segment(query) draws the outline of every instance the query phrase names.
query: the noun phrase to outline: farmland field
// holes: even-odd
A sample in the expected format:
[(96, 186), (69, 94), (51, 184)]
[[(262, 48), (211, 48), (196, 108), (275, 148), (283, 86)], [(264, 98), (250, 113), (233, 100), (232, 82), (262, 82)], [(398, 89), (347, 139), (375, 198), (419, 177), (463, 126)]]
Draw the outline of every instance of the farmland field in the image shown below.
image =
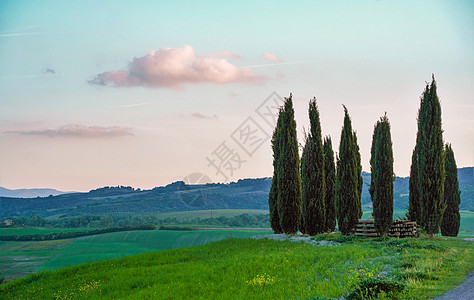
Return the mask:
[(133, 231), (112, 233), (83, 237), (75, 239), (31, 242), (8, 242), (0, 241), (0, 277), (12, 278), (21, 277), (27, 274), (45, 270), (51, 270), (86, 262), (112, 258), (116, 258), (148, 252), (176, 248), (200, 245), (215, 241), (221, 240), (227, 237), (244, 238), (259, 234), (259, 231), (222, 230), (224, 231), (194, 231), (190, 232), (178, 231)]
[(45, 234), (52, 233), (65, 232), (69, 232), (86, 231), (95, 229), (97, 228), (33, 228), (17, 227), (15, 228), (0, 228), (0, 236), (7, 235), (24, 235)]
[[(472, 244), (461, 239), (440, 237), (412, 239), (356, 239), (335, 234), (317, 236), (315, 240), (325, 240), (326, 246), (315, 246), (287, 241), (240, 239), (229, 239), (206, 245), (148, 253), (118, 259), (86, 264), (54, 271), (35, 274), (0, 286), (0, 299), (26, 299), (31, 298), (54, 299), (88, 298), (95, 299), (149, 299), (153, 298), (168, 299), (279, 299), (340, 298), (368, 282), (379, 281), (388, 286), (402, 286), (402, 292), (396, 292), (397, 299), (431, 299), (458, 285), (474, 266)], [(385, 294), (385, 299), (393, 299), (392, 294)]]

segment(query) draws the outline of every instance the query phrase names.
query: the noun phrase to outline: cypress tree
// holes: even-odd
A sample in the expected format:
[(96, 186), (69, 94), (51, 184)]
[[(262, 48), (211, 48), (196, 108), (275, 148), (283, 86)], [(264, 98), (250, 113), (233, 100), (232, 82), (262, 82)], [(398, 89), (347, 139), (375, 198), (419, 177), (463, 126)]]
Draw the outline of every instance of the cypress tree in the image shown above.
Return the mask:
[(356, 132), (354, 130), (353, 132), (353, 141), (355, 152), (356, 158), (355, 163), (357, 168), (356, 175), (358, 184), (357, 185), (357, 197), (356, 202), (357, 210), (358, 214), (357, 214), (359, 219), (361, 218), (363, 214), (361, 206), (361, 197), (363, 185), (362, 170), (361, 160), (360, 149), (357, 140)]
[(326, 219), (325, 231), (333, 232), (335, 230), (336, 222), (335, 199), (335, 192), (336, 176), (334, 158), (334, 153), (332, 147), (331, 136), (326, 136), (323, 141), (325, 169), (325, 182), (326, 186), (325, 193)]
[(418, 153), (418, 188), (420, 197), (421, 211), (421, 225), (429, 235), (438, 233), (444, 205), (443, 197), (444, 193), (445, 168), (444, 145), (442, 134), (441, 119), (441, 107), (437, 92), (436, 82), (433, 75), (431, 84), (426, 86), (425, 91), (421, 100), (418, 121), (419, 140), (417, 141)]
[(277, 175), (278, 177), (279, 152), (279, 137), (283, 111), (280, 108), (277, 124), (273, 133), (272, 139), (273, 161), (273, 169), (274, 167), (272, 182), (269, 194), (269, 216), (271, 227), (274, 233), (283, 233), (280, 224), (280, 219), (278, 213), (278, 180)]
[(409, 186), (409, 198), (408, 217), (410, 221), (415, 221), (419, 224), (421, 224), (421, 207), (419, 194), (418, 187), (418, 167), (417, 169), (418, 161), (418, 152), (416, 146), (413, 151), (410, 171)]
[[(424, 110), (424, 106), (420, 105), (418, 112), (417, 122), (418, 126), (417, 134), (416, 139), (416, 144), (412, 154), (412, 158), (410, 171), (409, 186), (409, 205), (408, 214), (409, 220), (418, 222), (416, 223), (421, 226), (421, 202), (419, 189), (418, 172), (419, 150), (420, 139), (421, 134), (420, 127), (420, 116), (422, 112), (422, 107)], [(420, 98), (420, 102), (429, 97), (429, 88), (427, 84), (423, 93), (423, 94)]]
[(357, 144), (354, 140), (355, 135), (352, 129), (351, 121), (346, 107), (344, 106), (345, 117), (344, 118), (344, 123), (341, 134), (341, 139), (339, 149), (339, 154), (337, 160), (336, 187), (336, 207), (339, 230), (345, 235), (349, 235), (358, 222), (360, 215), (360, 185), (359, 181), (360, 173), (360, 163), (358, 166)]
[(383, 235), (388, 234), (392, 223), (393, 211), (393, 182), (394, 178), (393, 171), (393, 154), (389, 120), (386, 114), (375, 124), (372, 142), (370, 163), (371, 169), (371, 184), (369, 190), (372, 199), (373, 207), (373, 213), (376, 231)]
[(301, 216), (301, 184), (300, 163), (296, 130), (296, 123), (294, 117), (294, 112), (292, 100), (292, 93), (287, 99), (286, 97), (283, 109), (281, 126), (279, 136), (279, 158), (277, 179), (278, 201), (278, 212), (280, 220), (280, 225), (283, 232), (288, 234), (292, 234), (297, 232), (299, 228)]
[(301, 161), (302, 197), (302, 232), (307, 233), (311, 235), (315, 235), (324, 231), (326, 222), (325, 213), (326, 213), (325, 202), (325, 174), (324, 155), (322, 142), (320, 121), (316, 98), (313, 98), (309, 103), (310, 134), (307, 136)]
[(446, 205), (441, 224), (441, 232), (443, 236), (457, 236), (459, 231), (460, 223), (460, 219), (459, 206), (461, 201), (460, 196), (459, 184), (457, 176), (457, 168), (454, 156), (454, 153), (450, 144), (447, 144), (445, 148), (446, 156), (445, 161), (445, 165), (446, 177), (444, 185), (444, 198)]

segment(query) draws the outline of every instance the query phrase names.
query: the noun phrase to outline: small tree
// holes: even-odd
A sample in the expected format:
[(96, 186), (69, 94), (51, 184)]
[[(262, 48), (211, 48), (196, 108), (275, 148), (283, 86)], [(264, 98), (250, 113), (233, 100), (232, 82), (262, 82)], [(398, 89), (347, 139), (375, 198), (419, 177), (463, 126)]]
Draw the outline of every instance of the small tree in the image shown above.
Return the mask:
[(325, 213), (326, 213), (325, 202), (325, 176), (324, 155), (321, 134), (321, 129), (318, 108), (316, 102), (316, 98), (313, 98), (309, 104), (310, 133), (306, 138), (306, 142), (303, 151), (301, 168), (302, 188), (302, 205), (303, 209), (302, 222), (302, 230), (311, 235), (315, 235), (324, 231), (326, 222)]
[(339, 154), (337, 160), (336, 189), (336, 207), (339, 230), (345, 235), (349, 235), (355, 227), (361, 214), (360, 194), (361, 188), (360, 179), (360, 164), (358, 160), (357, 142), (355, 140), (355, 134), (352, 130), (351, 120), (346, 107), (344, 106), (345, 117), (344, 118), (344, 124), (341, 133), (341, 139), (339, 149)]
[(324, 137), (323, 145), (325, 158), (325, 181), (326, 185), (325, 194), (326, 218), (326, 222), (325, 231), (333, 232), (335, 230), (336, 222), (335, 193), (336, 175), (334, 159), (334, 153), (332, 147), (331, 136)]
[(371, 169), (371, 184), (369, 190), (372, 199), (373, 207), (373, 213), (376, 231), (383, 235), (388, 234), (392, 223), (393, 211), (393, 182), (394, 178), (393, 171), (393, 154), (389, 120), (386, 114), (375, 124), (372, 142), (370, 163)]
[(279, 141), (281, 122), (282, 124), (282, 116), (283, 112), (280, 108), (277, 124), (273, 133), (272, 139), (273, 161), (273, 166), (274, 168), (272, 182), (269, 194), (269, 214), (270, 224), (273, 232), (278, 234), (283, 232), (280, 225), (280, 220), (278, 212), (278, 175), (280, 156), (279, 151), (279, 147), (280, 141)]
[(460, 219), (459, 206), (461, 201), (460, 196), (459, 184), (457, 176), (457, 168), (454, 156), (454, 153), (450, 144), (447, 144), (445, 148), (446, 155), (445, 164), (446, 177), (444, 185), (444, 197), (446, 205), (441, 224), (441, 232), (443, 236), (457, 236), (459, 231), (460, 223)]
[(299, 228), (301, 217), (301, 182), (300, 163), (296, 130), (296, 123), (294, 117), (294, 111), (292, 101), (292, 93), (287, 99), (286, 97), (283, 109), (281, 125), (279, 134), (279, 156), (277, 181), (278, 199), (278, 212), (280, 220), (280, 225), (283, 232), (288, 234), (292, 234), (297, 232)]

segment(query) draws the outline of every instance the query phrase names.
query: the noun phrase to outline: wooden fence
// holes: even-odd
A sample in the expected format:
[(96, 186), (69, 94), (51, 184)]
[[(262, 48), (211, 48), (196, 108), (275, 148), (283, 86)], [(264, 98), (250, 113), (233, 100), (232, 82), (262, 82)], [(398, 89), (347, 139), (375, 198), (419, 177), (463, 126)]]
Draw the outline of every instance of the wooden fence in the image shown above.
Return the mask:
[[(393, 220), (388, 236), (393, 237), (400, 238), (407, 237), (417, 237), (416, 222), (411, 221)], [(376, 232), (375, 228), (374, 219), (360, 219), (354, 231), (354, 235), (365, 237), (378, 237), (381, 235)]]

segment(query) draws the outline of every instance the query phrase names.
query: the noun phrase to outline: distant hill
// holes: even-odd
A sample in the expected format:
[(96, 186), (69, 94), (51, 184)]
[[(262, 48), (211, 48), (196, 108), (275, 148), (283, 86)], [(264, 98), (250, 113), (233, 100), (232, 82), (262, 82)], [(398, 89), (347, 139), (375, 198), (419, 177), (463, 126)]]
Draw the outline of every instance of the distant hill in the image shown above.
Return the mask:
[(226, 184), (187, 185), (181, 181), (175, 182), (166, 186), (147, 190), (134, 189), (130, 187), (107, 187), (94, 190), (87, 193), (73, 193), (41, 198), (14, 198), (0, 197), (0, 217), (27, 216), (34, 214), (43, 217), (59, 218), (72, 216), (109, 214), (113, 215), (128, 214), (151, 214), (167, 212), (215, 209), (239, 209), (243, 208), (256, 209), (268, 209), (268, 194), (271, 183), (271, 178), (261, 178), (259, 179), (244, 179), (237, 182)]
[[(134, 214), (143, 215), (168, 212), (216, 209), (268, 209), (268, 194), (271, 184), (271, 178), (260, 178), (258, 179), (244, 179), (228, 184), (218, 184), (188, 185), (181, 181), (175, 182), (163, 187), (158, 187), (151, 190), (143, 190), (120, 186), (99, 188), (86, 193), (71, 193), (39, 198), (26, 198), (0, 197), (0, 218), (5, 217), (38, 215), (42, 217), (59, 218), (86, 215), (124, 215)], [(474, 167), (457, 169), (461, 192), (461, 210), (467, 210), (474, 211)], [(406, 209), (408, 205), (408, 194), (409, 178), (396, 177), (394, 184), (394, 208), (399, 209)], [(364, 183), (362, 197), (362, 205), (365, 210), (371, 209), (372, 204), (368, 190), (370, 183), (370, 173), (362, 172)]]
[(71, 192), (64, 192), (53, 189), (42, 189), (38, 188), (30, 189), (9, 189), (1, 187), (0, 188), (0, 197), (9, 197), (26, 198), (43, 197), (47, 197), (50, 195), (56, 196), (62, 194), (69, 193)]

